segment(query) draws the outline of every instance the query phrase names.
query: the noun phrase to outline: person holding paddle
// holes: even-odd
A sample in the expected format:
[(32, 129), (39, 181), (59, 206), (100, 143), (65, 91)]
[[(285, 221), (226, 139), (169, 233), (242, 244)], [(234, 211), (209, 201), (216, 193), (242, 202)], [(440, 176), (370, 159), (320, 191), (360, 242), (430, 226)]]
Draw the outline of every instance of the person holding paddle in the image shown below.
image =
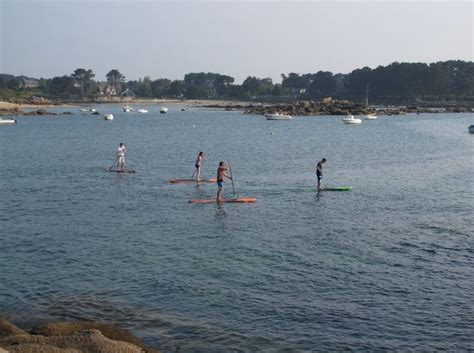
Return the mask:
[(218, 203), (222, 201), (221, 194), (224, 184), (225, 177), (226, 178), (232, 180), (233, 180), (231, 176), (227, 175), (226, 172), (229, 168), (230, 167), (225, 166), (224, 161), (219, 161), (219, 166), (217, 170), (217, 181), (218, 189), (217, 193), (216, 200)]
[(195, 169), (196, 167), (194, 174), (193, 172), (193, 176), (196, 175), (196, 181), (199, 182), (200, 180), (200, 178), (201, 164), (204, 159), (203, 153), (201, 150), (198, 155), (195, 162)]
[(318, 162), (316, 167), (317, 185), (318, 191), (321, 191), (321, 181), (323, 178), (323, 165), (326, 161), (326, 159), (324, 158), (319, 162)]
[(124, 144), (122, 143), (121, 142), (119, 146), (117, 149), (116, 156), (117, 166), (117, 170), (123, 171), (124, 169), (124, 159), (126, 151), (126, 148)]

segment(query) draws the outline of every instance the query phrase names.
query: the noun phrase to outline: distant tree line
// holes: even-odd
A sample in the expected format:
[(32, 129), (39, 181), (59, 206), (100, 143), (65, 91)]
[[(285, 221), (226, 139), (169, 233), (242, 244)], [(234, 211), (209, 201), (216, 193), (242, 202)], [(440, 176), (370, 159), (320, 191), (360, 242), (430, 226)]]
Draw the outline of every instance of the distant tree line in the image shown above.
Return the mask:
[[(275, 83), (269, 78), (247, 77), (242, 84), (235, 84), (233, 77), (216, 73), (189, 73), (184, 76), (184, 80), (172, 80), (164, 78), (153, 80), (147, 76), (142, 79), (126, 81), (125, 76), (116, 69), (111, 70), (106, 76), (106, 84), (94, 80), (95, 75), (91, 69), (79, 68), (69, 75), (55, 77), (48, 79), (39, 79), (36, 92), (45, 96), (67, 99), (92, 98), (102, 95), (119, 95), (128, 88), (138, 97), (152, 98), (221, 99), (258, 100), (285, 100), (303, 99), (318, 100), (325, 97), (331, 97), (339, 99), (364, 100), (368, 97), (373, 102), (395, 99), (423, 99), (428, 97), (438, 99), (458, 99), (464, 97), (474, 97), (474, 62), (458, 61), (427, 63), (394, 63), (372, 69), (368, 67), (357, 69), (347, 74), (334, 74), (328, 71), (301, 74), (297, 73), (281, 74), (282, 83)], [(24, 76), (16, 76), (2, 74), (0, 78), (0, 89), (7, 89), (15, 91), (25, 90)]]

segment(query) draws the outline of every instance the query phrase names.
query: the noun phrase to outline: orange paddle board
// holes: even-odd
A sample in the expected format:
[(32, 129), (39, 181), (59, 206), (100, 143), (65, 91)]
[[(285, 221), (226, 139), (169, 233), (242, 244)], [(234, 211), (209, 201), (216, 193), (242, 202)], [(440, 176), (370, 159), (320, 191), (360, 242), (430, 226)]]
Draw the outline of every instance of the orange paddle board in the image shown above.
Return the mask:
[[(170, 178), (169, 183), (175, 183), (173, 184), (180, 183), (197, 183), (197, 181), (194, 179), (171, 179)], [(202, 179), (198, 182), (200, 183), (213, 183), (217, 182), (217, 180), (216, 178), (213, 178), (209, 179)]]
[[(242, 198), (238, 198), (224, 199), (218, 202), (221, 203), (249, 203), (256, 202), (256, 198), (246, 197)], [(189, 203), (204, 204), (208, 204), (217, 203), (216, 199), (192, 199), (188, 201)]]

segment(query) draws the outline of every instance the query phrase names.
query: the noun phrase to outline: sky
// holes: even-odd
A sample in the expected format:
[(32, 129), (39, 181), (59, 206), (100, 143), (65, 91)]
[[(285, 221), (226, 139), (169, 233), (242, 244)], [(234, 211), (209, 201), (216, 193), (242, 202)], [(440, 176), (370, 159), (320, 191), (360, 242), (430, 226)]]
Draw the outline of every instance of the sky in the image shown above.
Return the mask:
[(474, 10), (473, 1), (366, 1), (341, 0), (331, 1), (218, 1), (190, 0), (186, 1), (78, 0), (0, 0), (0, 73), (46, 78), (70, 74), (77, 68), (93, 69), (97, 80), (105, 80), (105, 74), (112, 69), (117, 69), (129, 79), (137, 79), (142, 77), (180, 79), (188, 72), (215, 72), (232, 76), (239, 84), (248, 76), (269, 77), (280, 83), (282, 73), (313, 73), (319, 70), (346, 73), (365, 66), (375, 67), (396, 62), (432, 62), (456, 59), (474, 61), (473, 32)]

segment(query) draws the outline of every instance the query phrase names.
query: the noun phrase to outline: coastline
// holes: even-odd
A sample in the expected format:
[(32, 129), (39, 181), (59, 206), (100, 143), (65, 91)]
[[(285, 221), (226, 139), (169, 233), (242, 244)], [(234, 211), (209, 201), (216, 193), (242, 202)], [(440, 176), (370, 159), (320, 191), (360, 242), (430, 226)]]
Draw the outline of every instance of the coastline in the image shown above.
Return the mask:
[[(104, 105), (119, 105), (123, 106), (132, 105), (136, 107), (143, 106), (175, 106), (198, 107), (222, 110), (239, 110), (252, 115), (262, 115), (282, 113), (294, 116), (313, 116), (324, 115), (343, 116), (352, 115), (356, 116), (373, 115), (401, 115), (409, 113), (468, 113), (473, 112), (474, 108), (466, 107), (456, 107), (449, 105), (442, 107), (431, 107), (419, 105), (385, 106), (371, 106), (346, 100), (338, 100), (326, 98), (320, 101), (295, 101), (291, 103), (272, 103), (224, 100), (194, 99), (190, 100), (180, 99), (146, 99), (102, 100), (94, 102), (84, 102), (53, 104), (49, 101), (45, 101), (41, 104), (27, 103), (15, 103), (0, 101), (0, 116), (17, 115), (58, 115), (58, 113), (53, 113), (46, 110), (48, 108), (64, 108), (73, 109), (97, 107)], [(68, 111), (61, 114), (68, 115), (75, 113)], [(25, 113), (24, 109), (33, 111)]]
[(0, 110), (27, 109), (56, 108), (75, 108), (87, 106), (102, 105), (136, 105), (140, 104), (151, 105), (173, 105), (171, 106), (182, 105), (196, 106), (217, 105), (227, 106), (238, 105), (236, 106), (253, 104), (249, 102), (222, 100), (217, 101), (215, 100), (188, 100), (166, 99), (133, 99), (135, 100), (107, 101), (103, 101), (83, 103), (79, 102), (75, 103), (64, 103), (56, 104), (48, 103), (44, 104), (22, 103), (13, 103), (0, 100)]

